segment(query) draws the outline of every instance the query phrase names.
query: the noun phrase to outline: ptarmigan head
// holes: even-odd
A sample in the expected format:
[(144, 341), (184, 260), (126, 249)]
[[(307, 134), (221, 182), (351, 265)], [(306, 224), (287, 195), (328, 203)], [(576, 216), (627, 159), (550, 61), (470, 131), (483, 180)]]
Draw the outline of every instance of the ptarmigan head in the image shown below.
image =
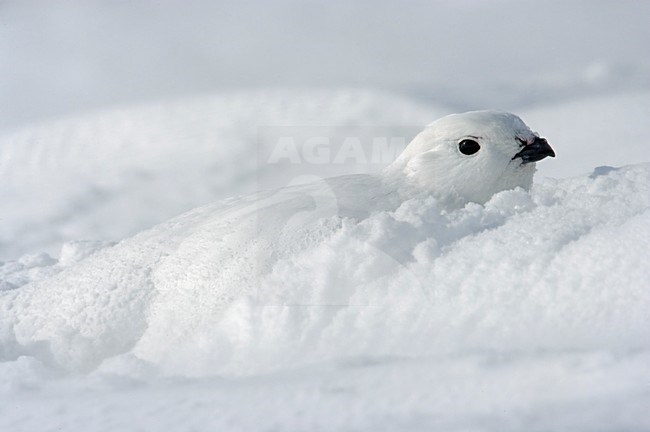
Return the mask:
[(496, 111), (475, 111), (459, 114), (452, 114), (435, 121), (418, 134), (399, 156), (383, 173), (386, 178), (399, 183), (408, 194), (431, 194), (452, 204), (463, 204), (467, 202), (486, 203), (496, 192), (521, 187), (528, 190), (532, 184), (536, 162), (548, 156), (554, 157), (555, 153), (546, 140), (533, 131), (517, 116), (511, 113)]

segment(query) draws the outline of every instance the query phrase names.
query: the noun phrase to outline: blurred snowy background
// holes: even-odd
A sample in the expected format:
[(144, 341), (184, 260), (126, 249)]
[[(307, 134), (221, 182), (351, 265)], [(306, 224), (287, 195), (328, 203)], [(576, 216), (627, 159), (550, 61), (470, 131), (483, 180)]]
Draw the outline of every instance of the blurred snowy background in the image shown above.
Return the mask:
[[(425, 1), (45, 1), (0, 1), (0, 261), (0, 319), (0, 430), (146, 430), (167, 428), (187, 430), (650, 430), (645, 412), (648, 402), (647, 265), (648, 250), (647, 165), (618, 170), (597, 167), (649, 162), (647, 128), (650, 112), (650, 2), (587, 0), (543, 1), (493, 0)], [(287, 167), (264, 162), (278, 132), (312, 130), (336, 138), (357, 130), (361, 135), (392, 134), (408, 139), (428, 122), (451, 112), (488, 108), (514, 111), (550, 141), (558, 157), (540, 162), (535, 193), (506, 193), (485, 207), (471, 207), (444, 220), (426, 220), (426, 204), (413, 203), (417, 228), (393, 214), (374, 219), (386, 241), (402, 235), (404, 226), (418, 233), (417, 241), (450, 231), (447, 255), (439, 257), (424, 246), (412, 244), (416, 264), (394, 269), (343, 242), (359, 263), (369, 261), (386, 273), (375, 289), (383, 309), (329, 315), (316, 313), (300, 322), (272, 315), (245, 315), (246, 307), (233, 310), (220, 338), (207, 337), (177, 357), (176, 374), (170, 374), (155, 353), (179, 350), (167, 339), (176, 327), (190, 331), (194, 310), (155, 330), (155, 295), (140, 309), (93, 303), (73, 266), (85, 256), (196, 206), (289, 182)], [(300, 287), (317, 275), (349, 274), (348, 292), (363, 296), (365, 272), (347, 273), (356, 262), (331, 262), (321, 268), (300, 267), (298, 274), (280, 274), (277, 279)], [(404, 294), (403, 273), (414, 271), (436, 290), (437, 302), (430, 308)], [(351, 161), (312, 167), (318, 176), (377, 171), (382, 165)], [(41, 306), (12, 300), (38, 289), (45, 292)], [(111, 318), (152, 328), (114, 333)], [(325, 242), (313, 254), (337, 256)], [(75, 368), (76, 357), (92, 358), (91, 366)], [(114, 339), (131, 348), (115, 357)], [(59, 301), (61, 309), (52, 320), (46, 311)], [(528, 247), (512, 248), (521, 239), (530, 239)], [(499, 269), (486, 278), (480, 268)], [(244, 378), (221, 372), (236, 369)], [(103, 334), (108, 343), (87, 335)]]
[(502, 0), (338, 2), (285, 0), (263, 1), (58, 1), (2, 1), (0, 49), (0, 128), (7, 129), (57, 116), (144, 102), (243, 89), (359, 87), (392, 91), (457, 111), (497, 106), (512, 111), (584, 97), (648, 89), (650, 82), (647, 27), (650, 5), (645, 1), (574, 0), (570, 1), (514, 1)]

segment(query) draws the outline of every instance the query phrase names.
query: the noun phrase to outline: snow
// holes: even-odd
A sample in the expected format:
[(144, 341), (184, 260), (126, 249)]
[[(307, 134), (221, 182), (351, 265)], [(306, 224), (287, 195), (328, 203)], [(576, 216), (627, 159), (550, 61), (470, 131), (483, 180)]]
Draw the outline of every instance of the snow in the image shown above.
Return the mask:
[[(1, 70), (0, 195), (0, 431), (274, 430), (445, 431), (650, 430), (650, 341), (648, 313), (650, 309), (650, 168), (646, 132), (650, 109), (647, 4), (570, 1), (555, 5), (505, 0), (366, 5), (333, 3), (304, 8), (285, 0), (269, 3), (167, 5), (154, 12), (148, 5), (8, 3), (2, 7)], [(513, 111), (552, 145), (558, 157), (541, 161), (532, 188), (501, 191), (487, 202), (450, 209), (432, 197), (353, 203), (366, 212), (338, 214), (337, 189), (322, 188), (325, 177), (378, 173), (423, 126), (450, 112), (490, 108)], [(240, 212), (255, 191), (270, 207), (285, 199), (273, 190), (289, 185), (313, 199), (308, 202), (298, 195), (281, 219), (260, 220)], [(236, 224), (246, 224), (278, 240), (271, 245), (235, 235)], [(289, 163), (272, 159), (281, 142)], [(306, 220), (319, 221), (308, 231), (294, 232)], [(160, 54), (161, 39), (170, 50)]]
[[(0, 389), (0, 429), (20, 431), (39, 429), (46, 423), (52, 430), (226, 429), (491, 430), (554, 429), (646, 430), (650, 355), (648, 344), (648, 247), (650, 164), (641, 164), (648, 93), (598, 97), (521, 112), (521, 117), (551, 142), (559, 157), (542, 161), (532, 191), (502, 191), (484, 205), (472, 204), (448, 212), (431, 197), (414, 198), (393, 209), (377, 210), (360, 222), (327, 213), (332, 196), (322, 195), (312, 207), (292, 209), (299, 214), (322, 216), (321, 229), (291, 237), (291, 224), (278, 231), (289, 252), (264, 261), (243, 243), (219, 237), (222, 211), (238, 199), (204, 205), (115, 244), (119, 240), (189, 207), (226, 196), (228, 189), (239, 193), (350, 172), (377, 172), (383, 165), (352, 158), (341, 164), (251, 165), (248, 176), (234, 176), (220, 169), (241, 169), (252, 150), (265, 161), (277, 140), (256, 141), (248, 121), (306, 124), (297, 135), (318, 131), (344, 138), (354, 123), (385, 125), (364, 130), (369, 136), (399, 134), (413, 130), (414, 119), (424, 125), (444, 111), (392, 95), (347, 90), (334, 92), (240, 93), (72, 117), (4, 136), (2, 150), (13, 189), (4, 186), (9, 220), (32, 238), (5, 231), (8, 259), (1, 264)], [(230, 278), (255, 267), (263, 273), (254, 283)], [(80, 192), (88, 211), (66, 214)], [(239, 295), (225, 301), (216, 281), (225, 282)], [(98, 199), (91, 190), (101, 184), (116, 201)], [(239, 259), (228, 261), (224, 241), (237, 246)], [(213, 141), (210, 130), (216, 117), (226, 124)], [(154, 202), (143, 200), (162, 187), (168, 192)], [(249, 223), (275, 230), (274, 224), (250, 219)], [(220, 170), (201, 169), (213, 162), (215, 153)], [(100, 152), (90, 151), (89, 142), (102, 143)], [(149, 177), (129, 174), (140, 169), (150, 171)], [(225, 186), (211, 191), (206, 184), (223, 182)], [(239, 147), (221, 147), (233, 139)], [(11, 259), (21, 249), (29, 253)], [(274, 191), (264, 193), (273, 202)]]
[[(259, 289), (251, 291), (242, 280), (241, 295), (225, 304), (212, 278), (238, 270), (220, 268), (214, 254), (234, 240), (215, 235), (215, 222), (222, 221), (223, 204), (199, 208), (71, 264), (40, 259), (29, 265), (61, 267), (58, 273), (4, 293), (2, 333), (4, 392), (20, 408), (2, 419), (15, 430), (30, 430), (39, 420), (24, 414), (36, 410), (68, 429), (74, 422), (98, 429), (158, 425), (173, 420), (183, 427), (245, 429), (254, 427), (292, 429), (459, 429), (481, 426), (491, 430), (589, 428), (641, 430), (648, 427), (644, 409), (650, 399), (645, 381), (650, 357), (647, 334), (647, 313), (650, 303), (647, 235), (641, 235), (650, 225), (650, 163), (618, 168), (600, 167), (590, 174), (562, 180), (540, 179), (530, 194), (520, 189), (498, 193), (485, 206), (473, 204), (445, 213), (432, 197), (408, 200), (393, 211), (379, 211), (358, 223), (348, 218), (326, 225), (297, 252), (281, 255), (259, 280)], [(250, 266), (245, 252), (232, 266)], [(157, 419), (155, 414), (173, 409), (174, 414)], [(237, 280), (229, 280), (229, 288), (236, 290)]]
[[(278, 232), (289, 252), (265, 261), (244, 243), (219, 236), (222, 210), (243, 197), (207, 204), (148, 229), (144, 229), (187, 208), (237, 193), (352, 172), (377, 172), (384, 164), (352, 158), (341, 164), (253, 164), (240, 176), (251, 150), (265, 162), (280, 131), (270, 129), (268, 140), (257, 141), (249, 123), (307, 124), (296, 135), (325, 131), (338, 139), (350, 133), (350, 124), (381, 124), (365, 131), (369, 136), (412, 133), (444, 111), (392, 95), (349, 90), (332, 92), (240, 93), (70, 117), (4, 136), (1, 149), (11, 187), (4, 183), (6, 261), (0, 264), (0, 430), (27, 431), (48, 427), (54, 430), (144, 430), (159, 428), (209, 430), (294, 429), (421, 430), (646, 430), (650, 355), (648, 343), (648, 246), (650, 165), (642, 163), (648, 93), (621, 94), (532, 109), (519, 114), (550, 141), (559, 157), (542, 161), (531, 193), (518, 189), (499, 193), (484, 205), (472, 204), (448, 212), (431, 197), (414, 198), (393, 209), (378, 209), (360, 222), (323, 212), (321, 228), (291, 237), (291, 228), (249, 218), (248, 223)], [(335, 196), (324, 195), (295, 215), (294, 223), (327, 208)], [(251, 285), (231, 276), (261, 269), (263, 275)], [(216, 281), (225, 282), (240, 294), (225, 301)], [(217, 117), (225, 123), (215, 138), (210, 129)], [(92, 192), (100, 184), (112, 200)], [(223, 261), (233, 252), (240, 258)], [(273, 202), (273, 190), (264, 193)]]

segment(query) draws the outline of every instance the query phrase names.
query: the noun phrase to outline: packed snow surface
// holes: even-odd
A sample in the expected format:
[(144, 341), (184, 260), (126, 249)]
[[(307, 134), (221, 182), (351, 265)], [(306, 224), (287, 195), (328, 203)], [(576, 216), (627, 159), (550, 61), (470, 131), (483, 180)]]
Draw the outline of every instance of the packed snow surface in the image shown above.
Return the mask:
[[(530, 192), (519, 189), (500, 192), (484, 205), (471, 203), (454, 210), (445, 209), (432, 197), (413, 198), (390, 210), (377, 210), (363, 218), (322, 215), (319, 227), (305, 234), (303, 244), (287, 243), (268, 263), (257, 255), (263, 249), (249, 248), (235, 237), (219, 237), (224, 224), (237, 222), (222, 216), (233, 200), (200, 207), (115, 245), (99, 243), (70, 243), (60, 261), (34, 255), (2, 267), (11, 282), (1, 296), (1, 338), (4, 430), (31, 430), (41, 423), (35, 411), (52, 418), (52, 430), (82, 423), (88, 429), (131, 428), (168, 424), (205, 429), (412, 430), (558, 430), (647, 430), (650, 426), (645, 410), (650, 402), (650, 340), (648, 336), (649, 289), (650, 164), (639, 164), (618, 168), (602, 166), (587, 174), (565, 179), (539, 179)], [(291, 234), (292, 225), (248, 218), (242, 221), (267, 230)], [(292, 208), (298, 219), (321, 209), (317, 194), (312, 205)], [(224, 277), (235, 296), (225, 300), (213, 281)], [(237, 277), (249, 271), (257, 280)], [(225, 250), (233, 256), (227, 261), (220, 258)], [(265, 193), (273, 206), (273, 192)]]

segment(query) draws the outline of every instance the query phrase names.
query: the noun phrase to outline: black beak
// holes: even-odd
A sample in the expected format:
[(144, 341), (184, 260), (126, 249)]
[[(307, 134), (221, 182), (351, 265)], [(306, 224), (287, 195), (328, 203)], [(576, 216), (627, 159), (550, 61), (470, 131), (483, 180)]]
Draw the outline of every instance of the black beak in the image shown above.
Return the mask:
[(525, 145), (521, 151), (515, 155), (512, 159), (521, 158), (522, 160), (522, 164), (526, 164), (532, 162), (536, 162), (543, 159), (548, 156), (555, 157), (555, 153), (548, 143), (546, 139), (538, 137), (536, 137), (533, 143)]

